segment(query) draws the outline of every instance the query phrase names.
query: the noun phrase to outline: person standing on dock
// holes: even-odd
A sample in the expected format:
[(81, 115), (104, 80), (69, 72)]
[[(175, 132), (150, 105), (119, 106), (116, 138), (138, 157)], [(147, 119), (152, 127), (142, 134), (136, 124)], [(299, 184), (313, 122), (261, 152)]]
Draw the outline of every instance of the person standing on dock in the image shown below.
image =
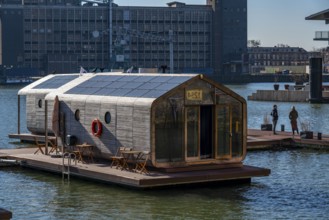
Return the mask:
[(273, 109), (271, 113), (273, 125), (273, 134), (277, 134), (276, 131), (276, 127), (278, 119), (279, 115), (278, 117), (277, 105), (273, 105)]
[(297, 109), (296, 111), (295, 106), (292, 106), (292, 108), (289, 114), (289, 117), (292, 129), (293, 134), (293, 136), (296, 130), (297, 134), (299, 134), (297, 122), (298, 114)]

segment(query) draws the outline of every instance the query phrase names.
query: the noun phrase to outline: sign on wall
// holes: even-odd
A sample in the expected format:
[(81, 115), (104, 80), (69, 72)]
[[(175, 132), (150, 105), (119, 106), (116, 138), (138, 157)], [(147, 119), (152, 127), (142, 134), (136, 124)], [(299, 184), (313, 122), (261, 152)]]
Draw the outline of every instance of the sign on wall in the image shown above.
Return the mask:
[(194, 89), (192, 90), (186, 90), (186, 98), (187, 100), (196, 101), (202, 101), (203, 97), (202, 90), (200, 89)]

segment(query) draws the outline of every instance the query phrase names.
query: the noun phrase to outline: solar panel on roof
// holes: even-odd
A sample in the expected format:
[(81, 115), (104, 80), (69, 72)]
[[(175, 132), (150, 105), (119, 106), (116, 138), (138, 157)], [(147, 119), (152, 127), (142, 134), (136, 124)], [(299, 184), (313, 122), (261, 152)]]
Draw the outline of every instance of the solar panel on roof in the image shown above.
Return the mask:
[(163, 84), (162, 84), (155, 89), (158, 90), (167, 90), (168, 91), (174, 88), (180, 84), (173, 84), (165, 83)]
[(138, 78), (138, 76), (130, 75), (126, 75), (121, 78), (116, 81), (130, 82), (133, 81), (137, 78)]
[(92, 78), (92, 79), (96, 81), (105, 81), (109, 82), (118, 81), (122, 78), (123, 78), (123, 76), (117, 75), (97, 75)]
[(151, 90), (143, 90), (137, 89), (135, 90), (134, 90), (130, 92), (127, 94), (125, 95), (128, 97), (144, 97), (142, 96), (150, 91)]
[(125, 94), (127, 94), (132, 91), (129, 89), (117, 89), (113, 91), (113, 93), (112, 91), (110, 95), (113, 96), (120, 96), (125, 97)]
[(179, 77), (173, 77), (167, 82), (170, 83), (180, 84), (194, 77), (190, 76), (181, 76)]
[(143, 95), (142, 97), (145, 98), (156, 98), (161, 96), (167, 92), (165, 91), (160, 90), (154, 91), (156, 90), (150, 90), (150, 91)]
[(71, 81), (77, 78), (79, 76), (77, 75), (55, 75), (55, 76), (39, 84), (32, 88), (33, 89), (54, 89), (58, 88)]
[(122, 88), (133, 89), (140, 87), (143, 83), (141, 82), (130, 82), (126, 83), (126, 84), (122, 86)]
[(81, 94), (81, 93), (84, 89), (85, 88), (76, 87), (72, 88), (70, 91), (69, 89), (69, 94)]
[(152, 82), (158, 82), (163, 83), (168, 81), (173, 77), (171, 76), (159, 76), (155, 77), (155, 78), (150, 81)]
[(156, 77), (154, 76), (140, 76), (135, 79), (133, 80), (136, 82), (147, 82), (153, 79), (154, 78)]
[(110, 96), (115, 90), (116, 89), (108, 88), (103, 88), (101, 89), (92, 95), (108, 96)]
[(66, 92), (66, 94), (79, 94), (90, 95), (107, 96), (130, 97), (156, 98), (164, 94), (168, 91), (174, 88), (182, 83), (187, 80), (191, 79), (194, 76), (180, 76), (160, 75), (156, 76), (152, 75), (141, 75), (135, 74), (133, 75), (96, 75)]
[(82, 94), (89, 95), (93, 94), (100, 90), (102, 88), (93, 87), (95, 88), (87, 88), (82, 91)]
[(122, 88), (123, 88), (124, 85), (128, 83), (126, 82), (121, 82), (115, 81), (117, 82), (112, 82), (112, 83), (107, 86), (109, 87), (117, 89)]

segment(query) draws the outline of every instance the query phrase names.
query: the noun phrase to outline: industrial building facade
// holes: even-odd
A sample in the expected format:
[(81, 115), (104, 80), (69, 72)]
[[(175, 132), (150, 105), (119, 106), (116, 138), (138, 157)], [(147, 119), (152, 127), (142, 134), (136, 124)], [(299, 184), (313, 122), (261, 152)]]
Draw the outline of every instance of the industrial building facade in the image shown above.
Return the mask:
[(1, 24), (0, 63), (4, 69), (17, 68), (30, 68), (37, 69), (42, 76), (52, 72), (63, 73), (78, 72), (81, 66), (90, 70), (97, 67), (101, 70), (119, 69), (126, 69), (132, 66), (143, 68), (158, 68), (167, 66), (167, 72), (196, 72), (208, 74), (215, 76), (240, 74), (248, 71), (248, 59), (244, 58), (247, 53), (247, 0), (241, 0), (207, 0), (205, 5), (189, 5), (179, 2), (168, 3), (168, 7), (137, 7), (119, 6), (114, 3), (110, 4), (106, 1), (98, 4), (87, 1), (83, 4), (76, 0), (2, 0), (0, 11)]

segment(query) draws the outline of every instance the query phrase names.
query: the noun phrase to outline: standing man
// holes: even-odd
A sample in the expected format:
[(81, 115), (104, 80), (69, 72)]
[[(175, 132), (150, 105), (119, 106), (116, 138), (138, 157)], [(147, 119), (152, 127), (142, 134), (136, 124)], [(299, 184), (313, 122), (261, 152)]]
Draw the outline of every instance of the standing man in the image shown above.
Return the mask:
[(273, 105), (273, 109), (271, 113), (273, 125), (273, 134), (277, 134), (276, 131), (276, 127), (278, 119), (279, 115), (278, 117), (277, 105)]
[(295, 110), (295, 106), (292, 106), (292, 108), (289, 114), (289, 117), (290, 121), (293, 134), (293, 136), (296, 130), (297, 134), (299, 134), (298, 129), (297, 121), (298, 115), (298, 113), (296, 109)]

